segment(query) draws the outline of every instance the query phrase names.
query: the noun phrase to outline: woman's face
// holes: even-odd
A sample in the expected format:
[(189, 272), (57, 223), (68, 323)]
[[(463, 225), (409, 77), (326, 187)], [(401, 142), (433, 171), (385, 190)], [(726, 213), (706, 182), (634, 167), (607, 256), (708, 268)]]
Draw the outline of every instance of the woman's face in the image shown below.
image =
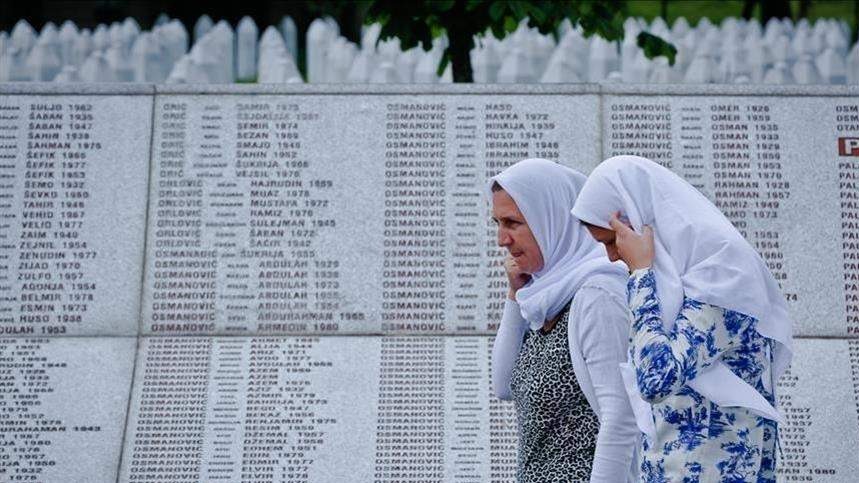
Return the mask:
[(594, 239), (604, 245), (608, 256), (609, 260), (613, 262), (621, 259), (620, 255), (615, 242), (616, 240), (615, 232), (609, 229), (596, 226), (595, 225), (585, 224), (586, 227)]
[(510, 195), (505, 190), (493, 191), (493, 200), (492, 217), (497, 225), (498, 245), (507, 249), (516, 262), (522, 272), (532, 274), (542, 269), (544, 262), (540, 248), (522, 213)]

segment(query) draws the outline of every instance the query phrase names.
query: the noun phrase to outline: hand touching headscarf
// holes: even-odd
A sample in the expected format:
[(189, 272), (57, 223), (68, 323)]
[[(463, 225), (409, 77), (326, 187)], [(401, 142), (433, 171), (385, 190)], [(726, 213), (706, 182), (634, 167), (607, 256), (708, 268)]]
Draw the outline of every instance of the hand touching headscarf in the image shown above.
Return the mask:
[(515, 294), (522, 315), (529, 323), (532, 329), (540, 328), (545, 320), (559, 313), (587, 278), (598, 273), (606, 273), (625, 278), (625, 269), (619, 264), (610, 263), (607, 259), (603, 247), (594, 241), (585, 228), (569, 211), (586, 180), (585, 176), (571, 169), (545, 159), (526, 159), (511, 166), (489, 180), (486, 190), (488, 198), (492, 199), (491, 186), (497, 182), (513, 199), (526, 220), (540, 248), (544, 263), (539, 271), (531, 274), (531, 280)]
[[(610, 219), (618, 211), (624, 215), (635, 232), (642, 233), (645, 225), (653, 227), (655, 257), (652, 264), (660, 297), (663, 325), (670, 330), (681, 308), (684, 295), (696, 300), (753, 316), (758, 320), (757, 330), (762, 335), (777, 342), (773, 354), (773, 380), (777, 380), (788, 366), (792, 357), (792, 331), (785, 299), (778, 284), (759, 255), (730, 222), (704, 195), (680, 177), (662, 166), (637, 156), (618, 156), (606, 160), (593, 171), (578, 198), (572, 212), (579, 220), (610, 230)], [(718, 363), (714, 372), (721, 373), (720, 378), (702, 372), (691, 385), (703, 394), (722, 398), (727, 391), (744, 391), (725, 372), (731, 372)]]

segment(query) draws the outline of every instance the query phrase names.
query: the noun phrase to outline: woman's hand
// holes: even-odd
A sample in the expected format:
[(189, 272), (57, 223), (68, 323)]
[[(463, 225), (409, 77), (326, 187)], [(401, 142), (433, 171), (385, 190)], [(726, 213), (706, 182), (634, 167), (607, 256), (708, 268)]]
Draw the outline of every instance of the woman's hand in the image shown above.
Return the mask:
[(515, 295), (517, 291), (530, 281), (531, 277), (530, 275), (522, 271), (512, 255), (508, 255), (504, 262), (504, 266), (507, 276), (509, 284), (508, 297), (511, 300), (515, 301)]
[(651, 267), (654, 257), (654, 250), (653, 231), (651, 227), (646, 224), (643, 228), (643, 234), (636, 233), (632, 228), (618, 219), (618, 213), (614, 213), (610, 221), (610, 227), (615, 233), (615, 243), (620, 257), (626, 264), (631, 272), (639, 269)]

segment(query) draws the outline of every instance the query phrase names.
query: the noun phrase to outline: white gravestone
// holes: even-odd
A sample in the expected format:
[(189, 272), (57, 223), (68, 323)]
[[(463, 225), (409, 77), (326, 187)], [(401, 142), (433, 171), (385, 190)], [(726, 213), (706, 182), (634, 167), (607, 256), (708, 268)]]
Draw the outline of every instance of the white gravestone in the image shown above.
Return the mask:
[(242, 18), (237, 28), (237, 79), (240, 81), (246, 81), (254, 78), (257, 70), (257, 46), (258, 28), (252, 19), (246, 16)]
[(294, 60), (298, 55), (298, 40), (297, 28), (292, 18), (286, 15), (282, 20), (280, 26), (280, 30), (285, 42), (286, 48)]
[(209, 16), (204, 14), (199, 18), (195, 24), (193, 30), (194, 34), (193, 41), (197, 42), (211, 30), (214, 25), (213, 21)]

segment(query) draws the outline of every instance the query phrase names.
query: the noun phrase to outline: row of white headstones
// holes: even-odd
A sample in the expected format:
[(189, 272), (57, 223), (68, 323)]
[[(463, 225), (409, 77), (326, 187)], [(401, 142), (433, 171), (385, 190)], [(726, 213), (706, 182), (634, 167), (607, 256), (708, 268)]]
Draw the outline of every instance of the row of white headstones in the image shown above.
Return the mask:
[[(850, 47), (850, 28), (844, 20), (820, 19), (815, 22), (771, 19), (764, 27), (754, 20), (728, 18), (716, 26), (704, 17), (694, 28), (681, 16), (670, 26), (659, 17), (649, 24), (642, 19), (628, 18), (624, 25), (625, 36), (623, 42), (610, 42), (598, 36), (584, 37), (580, 28), (563, 21), (556, 36), (541, 34), (524, 20), (514, 32), (500, 40), (488, 33), (475, 38), (475, 46), (470, 53), (475, 83), (560, 83), (593, 82), (664, 83), (859, 84), (859, 42)], [(18, 22), (9, 34), (0, 31), (0, 81), (211, 83), (255, 82), (262, 83), (305, 83), (296, 65), (298, 31), (291, 17), (285, 17), (277, 27), (271, 25), (261, 34), (253, 19), (244, 16), (235, 29), (224, 20), (215, 23), (205, 14), (195, 23), (191, 48), (189, 32), (180, 21), (161, 15), (150, 32), (141, 30), (135, 19), (80, 30), (69, 20), (59, 28), (48, 22), (38, 34), (24, 19)], [(397, 38), (377, 42), (381, 28), (377, 23), (363, 28), (359, 46), (340, 35), (338, 24), (331, 17), (313, 20), (306, 33), (307, 83), (440, 83), (453, 81), (450, 66), (439, 76), (438, 67), (448, 39), (437, 37), (428, 52), (419, 47), (403, 51)], [(649, 60), (635, 43), (639, 32), (646, 31), (665, 39), (678, 49), (673, 67), (664, 56)]]

